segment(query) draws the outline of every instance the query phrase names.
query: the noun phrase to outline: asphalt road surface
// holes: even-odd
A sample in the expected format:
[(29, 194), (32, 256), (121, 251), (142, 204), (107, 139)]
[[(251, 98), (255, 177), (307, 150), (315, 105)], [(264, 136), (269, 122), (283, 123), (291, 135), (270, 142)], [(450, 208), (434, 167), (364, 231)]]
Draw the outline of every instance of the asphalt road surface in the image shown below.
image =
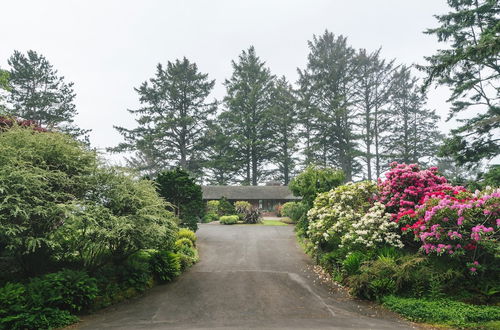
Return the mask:
[(93, 315), (85, 317), (77, 327), (81, 329), (292, 329), (411, 329), (413, 325), (374, 305), (349, 298), (343, 291), (329, 282), (321, 281), (313, 269), (313, 262), (296, 243), (292, 226), (233, 225), (203, 224), (197, 232), (201, 261), (173, 282), (153, 288), (144, 295), (105, 309)]

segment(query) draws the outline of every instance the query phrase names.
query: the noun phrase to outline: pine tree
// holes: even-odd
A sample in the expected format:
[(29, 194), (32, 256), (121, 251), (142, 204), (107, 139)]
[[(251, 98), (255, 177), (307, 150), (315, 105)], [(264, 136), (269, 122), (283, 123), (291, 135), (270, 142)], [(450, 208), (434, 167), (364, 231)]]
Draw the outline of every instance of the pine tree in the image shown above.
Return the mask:
[(173, 62), (168, 62), (166, 68), (158, 63), (155, 77), (143, 83), (140, 87), (135, 89), (143, 106), (136, 110), (127, 110), (133, 114), (139, 116), (136, 120), (139, 125), (134, 129), (128, 129), (114, 126), (126, 141), (109, 150), (116, 152), (131, 151), (141, 153), (150, 158), (152, 163), (159, 168), (164, 168), (179, 166), (186, 171), (196, 172), (200, 167), (200, 151), (210, 119), (216, 110), (216, 102), (206, 102), (214, 86), (216, 80), (209, 80), (207, 74), (200, 73), (196, 64), (190, 62), (187, 58)]
[(356, 114), (353, 105), (356, 66), (354, 49), (347, 44), (347, 39), (342, 36), (335, 37), (332, 33), (326, 31), (321, 37), (314, 36), (312, 41), (308, 42), (310, 52), (306, 71), (313, 96), (312, 104), (318, 108), (317, 133), (315, 137), (317, 148), (317, 163), (324, 165), (332, 165), (340, 168), (345, 172), (347, 182), (361, 169), (356, 159), (359, 154), (357, 147), (358, 138), (354, 129)]
[(10, 90), (9, 101), (13, 108), (9, 110), (10, 114), (25, 119), (35, 121), (38, 125), (46, 127), (50, 129), (57, 128), (62, 131), (77, 136), (84, 136), (89, 130), (81, 130), (73, 125), (74, 119), (77, 113), (74, 99), (76, 95), (73, 89), (73, 82), (66, 83), (63, 76), (58, 76), (58, 73), (44, 56), (34, 51), (30, 50), (25, 55), (17, 51), (7, 60), (11, 68), (9, 75), (9, 86)]
[(286, 185), (289, 183), (291, 174), (293, 174), (296, 162), (297, 142), (297, 121), (296, 102), (292, 88), (284, 76), (276, 81), (275, 87), (272, 95), (273, 101), (273, 105), (270, 112), (270, 120), (271, 128), (274, 133), (272, 140), (273, 157), (273, 161), (277, 166), (278, 179)]
[(271, 159), (270, 144), (269, 139), (272, 135), (268, 119), (270, 109), (272, 105), (271, 100), (274, 77), (261, 59), (256, 54), (253, 46), (240, 54), (237, 62), (232, 61), (233, 73), (231, 77), (225, 81), (227, 93), (225, 100), (226, 110), (220, 115), (227, 123), (236, 142), (238, 157), (243, 160), (244, 168), (244, 175), (243, 184), (256, 185), (261, 181), (265, 174), (264, 165)]
[(452, 136), (446, 142), (442, 150), (444, 155), (451, 155), (459, 164), (478, 165), (482, 159), (490, 159), (498, 155), (500, 151), (500, 65), (499, 61), (500, 47), (500, 6), (498, 0), (447, 0), (452, 10), (447, 14), (435, 16), (442, 25), (437, 28), (427, 30), (425, 33), (437, 35), (439, 41), (450, 46), (446, 49), (438, 50), (436, 54), (425, 58), (429, 65), (419, 67), (427, 73), (426, 87), (433, 82), (449, 86), (453, 92), (449, 100), (452, 106), (448, 119), (455, 117), (458, 113), (467, 112), (466, 118), (460, 120), (462, 126), (452, 131)]
[(416, 78), (412, 76), (410, 68), (403, 66), (394, 73), (393, 84), (391, 95), (391, 106), (388, 112), (388, 127), (387, 134), (383, 139), (383, 143), (385, 156), (389, 162), (395, 161), (407, 163), (424, 163), (437, 155), (439, 145), (443, 137), (439, 132), (437, 126), (439, 119), (435, 112), (425, 108), (426, 96), (422, 94)]

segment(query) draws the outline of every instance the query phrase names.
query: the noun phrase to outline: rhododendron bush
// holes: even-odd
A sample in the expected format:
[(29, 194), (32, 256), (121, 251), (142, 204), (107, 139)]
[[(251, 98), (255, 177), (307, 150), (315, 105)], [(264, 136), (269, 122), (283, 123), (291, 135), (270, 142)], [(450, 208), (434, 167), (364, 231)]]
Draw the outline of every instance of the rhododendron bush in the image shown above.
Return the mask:
[(402, 247), (398, 230), (398, 225), (390, 220), (385, 214), (385, 206), (378, 202), (373, 203), (375, 197), (378, 190), (376, 183), (368, 181), (351, 183), (335, 188), (329, 192), (318, 195), (314, 203), (314, 207), (308, 212), (309, 224), (308, 236), (317, 248), (338, 246), (350, 250), (364, 249), (384, 245)]

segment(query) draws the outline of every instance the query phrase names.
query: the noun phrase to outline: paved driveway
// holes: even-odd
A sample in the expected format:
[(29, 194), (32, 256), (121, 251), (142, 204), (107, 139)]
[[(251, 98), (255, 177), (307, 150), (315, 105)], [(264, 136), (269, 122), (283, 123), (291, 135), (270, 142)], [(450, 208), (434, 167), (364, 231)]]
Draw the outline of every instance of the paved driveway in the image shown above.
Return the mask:
[(233, 225), (203, 224), (197, 233), (201, 261), (172, 283), (155, 287), (142, 296), (106, 309), (84, 319), (79, 328), (84, 329), (237, 329), (245, 328), (270, 329), (394, 329), (411, 328), (410, 324), (403, 321), (393, 315), (367, 303), (353, 300), (326, 284), (321, 282), (312, 270), (312, 260), (301, 251), (295, 240), (292, 226)]

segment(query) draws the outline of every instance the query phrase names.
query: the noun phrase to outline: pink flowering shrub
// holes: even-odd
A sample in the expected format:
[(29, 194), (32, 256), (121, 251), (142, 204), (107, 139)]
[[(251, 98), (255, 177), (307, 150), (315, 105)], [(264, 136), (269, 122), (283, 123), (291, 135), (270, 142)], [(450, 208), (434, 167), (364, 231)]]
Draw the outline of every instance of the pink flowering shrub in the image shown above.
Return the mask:
[(406, 215), (400, 218), (400, 225), (404, 225), (400, 230), (414, 236), (415, 240), (420, 242), (422, 251), (426, 254), (448, 255), (460, 258), (467, 263), (470, 272), (474, 273), (480, 268), (480, 260), (491, 259), (495, 254), (495, 250), (498, 249), (500, 221), (500, 190), (487, 189), (487, 190), (473, 194), (469, 192), (464, 192), (448, 194), (441, 192), (428, 193), (424, 197), (421, 204), (416, 207), (416, 213)]
[(464, 191), (463, 187), (455, 187), (449, 184), (445, 178), (437, 174), (437, 167), (432, 167), (426, 170), (421, 170), (417, 164), (400, 164), (394, 162), (390, 164), (391, 170), (386, 175), (386, 181), (379, 180), (378, 184), (380, 192), (377, 200), (385, 205), (388, 213), (391, 213), (392, 220), (398, 222), (401, 217), (409, 215), (413, 216), (416, 207), (421, 202), (423, 197), (430, 193), (439, 192), (455, 192)]

